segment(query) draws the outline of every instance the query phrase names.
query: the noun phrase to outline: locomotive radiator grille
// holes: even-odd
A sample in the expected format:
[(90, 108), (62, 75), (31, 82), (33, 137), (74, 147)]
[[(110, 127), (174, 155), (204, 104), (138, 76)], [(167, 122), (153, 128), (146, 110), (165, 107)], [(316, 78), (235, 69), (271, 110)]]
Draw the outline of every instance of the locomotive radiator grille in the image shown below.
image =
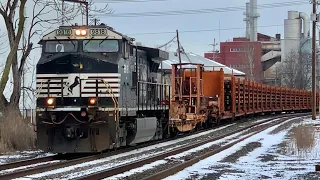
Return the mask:
[[(102, 74), (70, 74), (66, 75), (52, 74), (37, 74), (36, 85), (38, 97), (49, 97), (47, 96), (54, 97), (92, 97), (98, 95), (98, 97), (108, 97), (112, 98), (120, 96), (120, 74), (116, 73), (106, 73)], [(107, 87), (105, 84), (105, 82), (109, 84)], [(112, 93), (108, 93), (111, 89)]]

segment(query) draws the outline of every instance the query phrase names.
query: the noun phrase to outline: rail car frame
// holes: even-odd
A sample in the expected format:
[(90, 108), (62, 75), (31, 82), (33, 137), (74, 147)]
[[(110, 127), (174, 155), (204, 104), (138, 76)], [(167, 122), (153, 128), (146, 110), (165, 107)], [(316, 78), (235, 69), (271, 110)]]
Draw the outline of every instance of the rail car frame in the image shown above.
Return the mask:
[[(175, 128), (182, 132), (189, 131), (200, 125), (211, 123), (218, 123), (222, 120), (229, 119), (233, 120), (245, 116), (257, 114), (266, 114), (296, 111), (307, 112), (311, 110), (311, 91), (307, 90), (302, 90), (278, 86), (272, 86), (259, 83), (246, 79), (236, 78), (233, 74), (229, 75), (225, 74), (222, 68), (217, 72), (213, 68), (202, 65), (204, 64), (190, 63), (172, 64), (172, 91), (169, 120), (169, 124), (171, 128)], [(317, 93), (317, 102), (319, 101), (319, 93)], [(317, 103), (317, 110), (320, 107)]]

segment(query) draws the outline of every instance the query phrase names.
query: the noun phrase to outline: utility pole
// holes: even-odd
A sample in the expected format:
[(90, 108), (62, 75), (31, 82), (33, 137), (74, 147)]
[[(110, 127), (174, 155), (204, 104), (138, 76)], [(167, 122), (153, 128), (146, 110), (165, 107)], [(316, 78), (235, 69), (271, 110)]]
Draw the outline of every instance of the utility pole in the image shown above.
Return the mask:
[[(176, 30), (176, 34), (178, 46), (178, 51), (179, 63), (181, 64), (181, 60), (180, 47), (179, 34), (178, 30)], [(181, 66), (182, 65), (180, 65), (180, 66)]]
[(92, 18), (90, 24), (95, 26), (98, 25), (99, 21), (100, 23), (100, 19), (96, 18), (93, 19)]
[[(64, 3), (64, 1), (69, 2), (77, 3), (82, 4), (84, 4), (86, 9), (86, 26), (89, 26), (89, 4), (86, 0), (62, 0), (62, 7)], [(62, 10), (62, 16), (63, 14), (63, 8)]]
[[(318, 102), (318, 108), (319, 120), (320, 118), (320, 72), (319, 74), (320, 70), (320, 57), (319, 53), (317, 53), (318, 67), (319, 75), (317, 76), (318, 78), (318, 91), (319, 95), (318, 99), (319, 97)], [(318, 27), (318, 34), (319, 32), (318, 36), (319, 40), (318, 38), (319, 47), (320, 49), (320, 30)]]
[(61, 21), (63, 27), (64, 24), (64, 0), (62, 0), (62, 12), (61, 15), (62, 13)]
[[(315, 120), (316, 118), (316, 24), (317, 18), (313, 19), (312, 29), (312, 120)], [(312, 1), (313, 7), (313, 13), (311, 13), (315, 16), (316, 15), (316, 11), (317, 1), (315, 0)]]
[[(22, 107), (23, 113), (23, 118), (25, 118), (26, 111), (25, 104), (25, 86), (24, 88), (25, 84), (25, 68), (23, 68), (22, 75), (22, 91), (23, 95), (22, 93), (23, 97)], [(25, 34), (25, 30), (23, 27), (22, 42), (22, 47), (25, 51), (26, 49)], [(26, 12), (25, 9), (27, 8), (24, 8), (24, 16), (26, 16)]]
[[(178, 30), (176, 30), (176, 34), (178, 47), (178, 54), (180, 67), (179, 72), (181, 78), (183, 74), (181, 61), (180, 46), (179, 34)], [(180, 84), (179, 89), (180, 99), (179, 99), (181, 103), (182, 93), (182, 78), (179, 83)]]
[(212, 60), (214, 60), (214, 56), (216, 51), (216, 48), (215, 47), (219, 44), (217, 43), (216, 42), (214, 37), (214, 43), (213, 44), (209, 44), (213, 46), (212, 56)]

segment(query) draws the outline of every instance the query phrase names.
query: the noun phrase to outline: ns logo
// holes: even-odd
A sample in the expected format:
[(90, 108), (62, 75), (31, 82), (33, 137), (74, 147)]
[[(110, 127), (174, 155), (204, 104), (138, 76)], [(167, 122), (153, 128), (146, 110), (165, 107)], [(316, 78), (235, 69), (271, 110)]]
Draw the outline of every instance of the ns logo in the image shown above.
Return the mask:
[(78, 76), (77, 75), (74, 79), (73, 83), (70, 85), (69, 84), (71, 83), (67, 82), (64, 82), (64, 84), (68, 89), (68, 90), (73, 96), (73, 89), (79, 85), (80, 83), (80, 77)]

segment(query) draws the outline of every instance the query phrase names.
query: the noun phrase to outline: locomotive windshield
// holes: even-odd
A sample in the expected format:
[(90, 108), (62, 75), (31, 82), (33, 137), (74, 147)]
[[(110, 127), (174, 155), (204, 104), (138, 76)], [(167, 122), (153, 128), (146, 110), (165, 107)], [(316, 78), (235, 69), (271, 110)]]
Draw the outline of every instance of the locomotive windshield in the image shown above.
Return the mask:
[(86, 52), (118, 52), (119, 50), (119, 44), (117, 40), (84, 40), (83, 43), (83, 51)]
[(66, 52), (77, 52), (78, 48), (78, 41), (68, 41), (59, 40), (55, 41), (47, 41), (46, 43), (45, 52), (53, 53)]

